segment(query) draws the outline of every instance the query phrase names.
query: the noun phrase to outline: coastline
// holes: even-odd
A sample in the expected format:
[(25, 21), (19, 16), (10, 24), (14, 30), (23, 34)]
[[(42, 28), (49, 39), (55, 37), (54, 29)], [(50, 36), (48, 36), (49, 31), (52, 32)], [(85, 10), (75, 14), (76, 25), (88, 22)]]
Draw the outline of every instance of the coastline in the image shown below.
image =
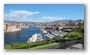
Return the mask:
[(16, 29), (14, 30), (8, 30), (4, 31), (4, 33), (13, 32), (20, 31), (22, 29)]

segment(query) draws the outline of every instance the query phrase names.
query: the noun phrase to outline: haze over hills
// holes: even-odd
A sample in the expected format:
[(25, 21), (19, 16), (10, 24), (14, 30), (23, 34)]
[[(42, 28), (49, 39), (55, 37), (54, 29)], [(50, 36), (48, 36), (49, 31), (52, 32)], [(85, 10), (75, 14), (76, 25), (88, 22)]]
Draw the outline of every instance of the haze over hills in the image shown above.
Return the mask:
[[(67, 20), (63, 20), (51, 21), (48, 22), (66, 22), (71, 21), (75, 21), (77, 20), (72, 20), (68, 19)], [(4, 20), (4, 22), (30, 22), (28, 21), (14, 21)], [(32, 22), (34, 21), (29, 21)], [(80, 18), (79, 20), (81, 20)], [(39, 22), (39, 21), (38, 20), (38, 22)], [(43, 23), (43, 22), (42, 21), (42, 23)], [(47, 23), (47, 22), (46, 21), (46, 23)]]

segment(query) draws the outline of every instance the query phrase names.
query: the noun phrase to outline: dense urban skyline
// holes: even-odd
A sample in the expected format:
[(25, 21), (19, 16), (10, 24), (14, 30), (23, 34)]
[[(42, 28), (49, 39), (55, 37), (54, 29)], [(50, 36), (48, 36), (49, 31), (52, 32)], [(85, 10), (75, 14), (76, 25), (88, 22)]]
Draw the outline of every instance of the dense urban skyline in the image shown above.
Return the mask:
[(84, 4), (5, 4), (4, 7), (4, 20), (13, 21), (26, 21), (41, 22), (46, 22), (50, 21), (65, 20), (69, 19), (73, 20), (84, 19)]

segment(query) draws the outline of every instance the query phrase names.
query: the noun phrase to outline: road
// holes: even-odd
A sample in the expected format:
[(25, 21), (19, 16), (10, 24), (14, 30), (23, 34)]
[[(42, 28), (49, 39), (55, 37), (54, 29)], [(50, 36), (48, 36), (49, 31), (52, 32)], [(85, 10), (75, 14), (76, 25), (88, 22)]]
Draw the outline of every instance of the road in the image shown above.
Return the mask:
[[(45, 48), (48, 49), (68, 49), (66, 48), (73, 49), (80, 49), (78, 47), (80, 47), (80, 43), (82, 45), (82, 49), (84, 49), (84, 39), (79, 39), (81, 40), (72, 41), (68, 43), (62, 43), (58, 45), (51, 47)], [(77, 47), (74, 47), (75, 46), (77, 45)], [(79, 44), (79, 45), (78, 46), (78, 44)]]

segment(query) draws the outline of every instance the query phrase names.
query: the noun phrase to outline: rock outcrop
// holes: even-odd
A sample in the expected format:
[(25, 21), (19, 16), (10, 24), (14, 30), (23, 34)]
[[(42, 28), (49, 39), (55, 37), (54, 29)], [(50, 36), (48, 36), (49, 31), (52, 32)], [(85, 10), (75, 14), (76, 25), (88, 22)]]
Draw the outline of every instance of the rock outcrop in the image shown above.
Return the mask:
[(35, 34), (33, 35), (32, 36), (32, 37), (28, 39), (27, 43), (36, 42), (38, 37), (38, 36), (39, 35)]
[(43, 36), (42, 38), (41, 34), (33, 34), (32, 37), (30, 37), (27, 41), (27, 43), (30, 43), (38, 41), (42, 41), (43, 40)]

